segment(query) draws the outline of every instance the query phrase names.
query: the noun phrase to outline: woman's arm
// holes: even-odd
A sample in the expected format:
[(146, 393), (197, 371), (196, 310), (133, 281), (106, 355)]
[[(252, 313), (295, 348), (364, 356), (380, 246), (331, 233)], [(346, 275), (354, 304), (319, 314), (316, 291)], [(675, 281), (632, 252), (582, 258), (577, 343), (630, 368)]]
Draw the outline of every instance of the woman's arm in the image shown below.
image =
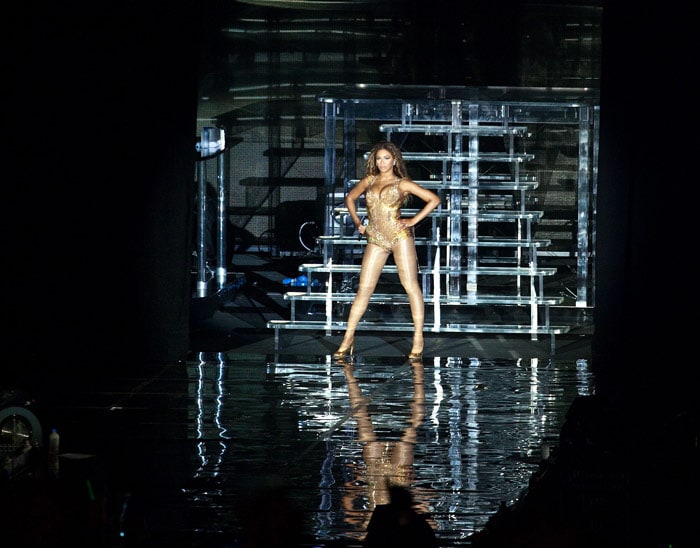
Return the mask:
[(363, 234), (365, 227), (357, 214), (356, 206), (356, 202), (367, 189), (369, 181), (369, 177), (365, 177), (358, 182), (347, 194), (345, 198), (345, 203), (353, 222), (360, 234)]
[(440, 197), (432, 191), (425, 188), (410, 180), (404, 179), (399, 184), (399, 189), (403, 192), (409, 193), (419, 198), (425, 202), (424, 207), (411, 218), (404, 219), (404, 225), (408, 227), (415, 226), (424, 219), (436, 208), (440, 205), (441, 201)]

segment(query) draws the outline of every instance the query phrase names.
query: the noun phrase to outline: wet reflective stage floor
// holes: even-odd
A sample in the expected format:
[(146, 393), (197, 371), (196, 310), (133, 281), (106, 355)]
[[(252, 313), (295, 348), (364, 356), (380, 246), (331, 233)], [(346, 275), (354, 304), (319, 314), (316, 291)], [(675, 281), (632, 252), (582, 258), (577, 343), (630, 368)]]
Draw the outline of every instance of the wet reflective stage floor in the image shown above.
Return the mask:
[[(562, 356), (484, 359), (480, 354), (508, 355), (526, 348), (547, 349), (550, 342), (506, 339), (498, 337), (427, 338), (424, 360), (409, 362), (401, 353), (405, 337), (358, 336), (358, 354), (349, 362), (334, 363), (327, 348), (335, 348), (340, 338), (314, 334), (289, 335), (281, 353), (275, 354), (271, 333), (225, 352), (197, 351), (180, 363), (129, 368), (65, 383), (58, 374), (40, 403), (38, 414), (47, 429), (55, 427), (61, 435), (60, 456), (47, 470), (45, 482), (13, 481), (15, 532), (28, 547), (35, 536), (49, 534), (45, 513), (59, 526), (52, 535), (80, 546), (254, 546), (245, 535), (258, 529), (283, 531), (285, 512), (300, 512), (293, 522), (302, 536), (299, 546), (360, 546), (375, 505), (388, 503), (387, 480), (409, 488), (418, 511), (426, 516), (441, 546), (471, 546), (495, 515), (516, 507), (524, 492), (558, 455), (565, 418), (574, 400), (595, 394), (595, 380), (589, 368), (587, 338), (559, 342)], [(565, 535), (551, 519), (552, 535)], [(576, 486), (565, 497), (577, 499)], [(21, 524), (30, 515), (33, 524)]]
[[(463, 545), (470, 533), (482, 528), (501, 502), (514, 503), (541, 461), (543, 444), (556, 448), (564, 414), (577, 394), (589, 394), (593, 384), (585, 362), (556, 364), (484, 362), (477, 359), (439, 358), (409, 363), (381, 362), (357, 359), (355, 363), (270, 363), (265, 371), (213, 362), (205, 357), (200, 364), (188, 366), (193, 398), (191, 436), (197, 443), (194, 476), (206, 484), (222, 477), (282, 481), (291, 488), (290, 496), (309, 518), (308, 528), (316, 539), (361, 542), (375, 504), (388, 504), (386, 480), (410, 487), (419, 510), (429, 515), (438, 537), (446, 547)], [(213, 505), (205, 529), (236, 521), (226, 504), (243, 502), (251, 486), (242, 490), (221, 485), (217, 493), (205, 493), (208, 487), (187, 491), (193, 507)]]

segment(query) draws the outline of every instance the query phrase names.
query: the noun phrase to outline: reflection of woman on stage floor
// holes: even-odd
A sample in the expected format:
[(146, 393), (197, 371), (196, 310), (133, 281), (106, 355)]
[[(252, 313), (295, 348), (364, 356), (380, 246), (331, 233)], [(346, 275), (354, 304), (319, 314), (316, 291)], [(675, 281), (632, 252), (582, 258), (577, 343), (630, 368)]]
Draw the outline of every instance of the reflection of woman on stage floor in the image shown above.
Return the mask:
[[(363, 445), (362, 453), (365, 469), (363, 483), (366, 487), (366, 496), (371, 510), (375, 510), (377, 506), (382, 506), (380, 514), (386, 515), (393, 507), (390, 494), (394, 487), (409, 489), (414, 481), (414, 451), (417, 438), (417, 429), (422, 425), (425, 414), (425, 394), (423, 364), (421, 360), (413, 360), (411, 364), (413, 376), (413, 398), (411, 404), (411, 414), (407, 425), (399, 439), (386, 441), (379, 440), (375, 431), (366, 401), (355, 377), (352, 363), (344, 360), (343, 365), (347, 383), (351, 412), (357, 423), (358, 439)], [(413, 509), (408, 508), (413, 520), (426, 521), (424, 517)], [(430, 513), (423, 500), (421, 507), (422, 514)], [(426, 523), (434, 540), (434, 534), (431, 525)], [(377, 525), (379, 518), (374, 518), (373, 530)], [(422, 544), (427, 548), (432, 544)], [(377, 530), (372, 535), (376, 538)], [(356, 483), (362, 482), (358, 477)]]

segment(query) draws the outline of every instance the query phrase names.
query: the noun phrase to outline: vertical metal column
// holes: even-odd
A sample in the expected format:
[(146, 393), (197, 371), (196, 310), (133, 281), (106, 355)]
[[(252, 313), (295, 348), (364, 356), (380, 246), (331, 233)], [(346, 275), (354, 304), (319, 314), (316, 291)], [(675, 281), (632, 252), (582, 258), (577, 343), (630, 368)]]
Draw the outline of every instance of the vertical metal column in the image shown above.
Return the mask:
[(343, 132), (343, 153), (344, 181), (343, 190), (345, 195), (349, 191), (349, 187), (348, 183), (350, 180), (357, 179), (356, 156), (357, 139), (356, 136), (356, 111), (354, 102), (345, 102), (344, 107)]
[[(342, 153), (343, 161), (343, 196), (347, 195), (350, 189), (349, 181), (357, 179), (357, 174), (356, 159), (357, 155), (356, 118), (356, 104), (352, 101), (345, 101), (343, 105), (343, 149)], [(341, 254), (337, 255), (339, 261), (346, 263), (354, 263), (354, 245), (346, 245), (341, 248)], [(351, 283), (354, 275), (347, 272), (342, 275), (341, 285), (346, 286)], [(341, 227), (342, 234), (346, 235), (346, 227), (344, 221)], [(329, 284), (332, 283), (330, 272), (329, 274)]]
[[(329, 99), (323, 103), (324, 115), (324, 171), (325, 207), (325, 224), (324, 233), (328, 236), (334, 235), (336, 231), (334, 224), (333, 209), (334, 203), (336, 152), (336, 117), (338, 113), (338, 106), (334, 101)], [(330, 325), (332, 318), (332, 304), (331, 300), (333, 289), (332, 271), (329, 270), (327, 282), (325, 307), (326, 313), (326, 324)], [(323, 264), (331, 267), (334, 253), (333, 246), (323, 245)], [(330, 335), (330, 329), (325, 334)], [(343, 233), (339, 229), (338, 234)]]
[(226, 257), (227, 235), (228, 213), (228, 187), (226, 175), (227, 157), (225, 149), (217, 157), (217, 197), (218, 201), (217, 228), (218, 235), (217, 244), (217, 264), (216, 273), (219, 290), (226, 285), (227, 271)]
[(596, 295), (595, 291), (596, 285), (595, 267), (596, 255), (597, 223), (597, 189), (599, 157), (599, 145), (600, 107), (590, 107), (591, 116), (591, 133), (590, 140), (592, 144), (592, 161), (590, 175), (590, 206), (591, 216), (589, 220), (590, 240), (590, 258), (589, 256), (587, 267), (590, 265), (590, 271), (578, 272), (577, 277), (578, 283), (589, 284), (590, 293), (586, 293), (587, 299), (577, 299), (577, 307), (580, 301), (582, 306), (588, 306), (595, 307), (596, 303)]
[(589, 230), (589, 201), (590, 191), (589, 187), (590, 159), (589, 142), (590, 144), (589, 117), (589, 107), (583, 106), (579, 108), (578, 180), (577, 197), (578, 210), (577, 215), (577, 280), (576, 307), (584, 307), (588, 305), (587, 285), (589, 246), (588, 234)]
[[(467, 236), (468, 241), (475, 244), (467, 247), (467, 280), (466, 284), (467, 300), (468, 304), (475, 304), (478, 290), (478, 277), (476, 272), (478, 265), (478, 245), (479, 237), (478, 228), (479, 222), (478, 215), (479, 211), (478, 202), (479, 178), (479, 133), (475, 131), (469, 135), (469, 165), (468, 169)], [(469, 122), (469, 127), (477, 128), (479, 124), (479, 104), (470, 104), (468, 108)]]
[(197, 234), (198, 246), (197, 244), (198, 262), (197, 297), (205, 297), (207, 294), (207, 284), (206, 273), (207, 269), (206, 260), (206, 255), (207, 251), (205, 238), (207, 209), (206, 204), (206, 189), (205, 162), (201, 159), (198, 163), (198, 188), (199, 204), (198, 227)]
[(448, 152), (452, 157), (450, 178), (454, 188), (451, 192), (448, 208), (449, 212), (449, 246), (446, 261), (449, 271), (446, 283), (446, 298), (459, 297), (460, 293), (461, 276), (460, 275), (462, 250), (462, 190), (458, 189), (456, 185), (462, 185), (462, 135), (460, 131), (462, 124), (462, 102), (454, 99), (451, 103), (451, 125), (454, 131), (448, 134)]
[[(334, 226), (333, 209), (334, 203), (333, 199), (335, 180), (335, 165), (336, 145), (335, 141), (336, 125), (336, 113), (337, 105), (333, 100), (328, 99), (323, 103), (324, 117), (324, 134), (325, 144), (324, 155), (324, 184), (326, 201), (324, 226), (324, 234), (328, 236), (334, 235)], [(324, 264), (328, 261), (327, 252), (328, 254), (327, 246), (324, 246)]]
[[(516, 158), (515, 138), (510, 132), (508, 143), (508, 156), (514, 160), (509, 163), (512, 179), (516, 184), (520, 184), (521, 174), (520, 163)], [(516, 232), (516, 237), (518, 241), (523, 240), (523, 223), (528, 227), (526, 231), (528, 242), (531, 240), (531, 219), (523, 217), (514, 221)], [(510, 105), (503, 105), (501, 109), (501, 114), (505, 125), (507, 126), (511, 118)], [(519, 211), (523, 216), (527, 213), (527, 205), (524, 192), (521, 195)], [(516, 284), (516, 294), (521, 297), (523, 290), (521, 276), (516, 276), (515, 280)], [(516, 266), (522, 266), (522, 247), (518, 246), (515, 252)], [(536, 326), (536, 309), (535, 311), (535, 317), (531, 317), (531, 324)], [(529, 256), (528, 261), (531, 268), (533, 256)], [(532, 296), (532, 278), (529, 289)]]

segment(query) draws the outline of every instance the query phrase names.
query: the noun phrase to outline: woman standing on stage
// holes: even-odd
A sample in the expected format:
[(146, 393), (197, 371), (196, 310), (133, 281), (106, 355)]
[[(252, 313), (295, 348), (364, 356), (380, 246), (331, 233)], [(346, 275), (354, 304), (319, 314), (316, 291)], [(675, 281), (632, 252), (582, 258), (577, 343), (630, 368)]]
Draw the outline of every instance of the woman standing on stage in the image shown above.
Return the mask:
[[(415, 244), (414, 227), (428, 216), (440, 203), (440, 196), (409, 179), (400, 149), (393, 143), (387, 141), (374, 144), (366, 164), (366, 175), (346, 194), (345, 203), (359, 234), (367, 236), (367, 243), (362, 260), (358, 290), (349, 313), (346, 331), (341, 345), (333, 355), (334, 359), (341, 359), (353, 354), (355, 330), (367, 307), (388, 257), (393, 253), (400, 281), (408, 296), (414, 328), (413, 344), (408, 359), (421, 359), (423, 350), (424, 306), (423, 294), (418, 279), (418, 261)], [(402, 218), (401, 209), (411, 194), (426, 203), (413, 217)], [(357, 214), (356, 201), (365, 194), (368, 222), (365, 227)]]

